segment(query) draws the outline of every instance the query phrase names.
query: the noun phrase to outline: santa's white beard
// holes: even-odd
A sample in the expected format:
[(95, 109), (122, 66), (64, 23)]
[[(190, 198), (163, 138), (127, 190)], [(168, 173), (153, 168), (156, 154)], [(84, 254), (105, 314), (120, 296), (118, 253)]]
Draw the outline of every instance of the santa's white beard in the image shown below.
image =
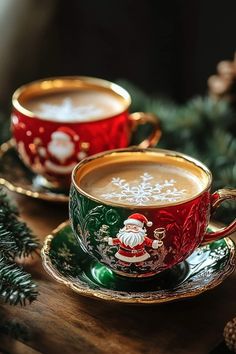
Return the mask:
[(142, 229), (136, 232), (127, 230), (124, 228), (122, 229), (121, 229), (117, 235), (117, 237), (121, 242), (127, 246), (132, 247), (134, 247), (142, 243), (143, 243), (144, 239), (146, 235), (146, 230)]
[(48, 152), (54, 157), (55, 157), (62, 163), (68, 158), (72, 156), (74, 152), (74, 144), (70, 141), (63, 141), (52, 140), (48, 145)]

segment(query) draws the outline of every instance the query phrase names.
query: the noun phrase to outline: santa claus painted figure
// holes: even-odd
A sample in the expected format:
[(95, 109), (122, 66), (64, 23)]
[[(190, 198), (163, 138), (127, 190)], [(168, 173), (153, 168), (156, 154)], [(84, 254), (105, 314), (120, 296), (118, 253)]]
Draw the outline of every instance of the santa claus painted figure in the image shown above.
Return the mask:
[(87, 155), (81, 151), (78, 153), (75, 152), (79, 150), (77, 146), (79, 140), (79, 136), (71, 129), (67, 127), (61, 127), (51, 134), (51, 139), (48, 144), (46, 148), (38, 146), (39, 155), (45, 160), (44, 165), (47, 171), (51, 171), (60, 174), (69, 174), (72, 170), (78, 161)]
[(147, 237), (145, 225), (148, 227), (152, 226), (152, 222), (147, 220), (147, 218), (141, 214), (137, 213), (129, 216), (129, 217), (124, 223), (125, 226), (119, 231), (116, 238), (108, 237), (107, 240), (109, 245), (119, 245), (119, 248), (115, 255), (116, 258), (121, 261), (129, 264), (131, 263), (142, 262), (150, 258), (150, 254), (147, 252), (145, 247), (149, 247), (155, 249), (157, 249), (164, 244), (159, 240), (154, 240)]

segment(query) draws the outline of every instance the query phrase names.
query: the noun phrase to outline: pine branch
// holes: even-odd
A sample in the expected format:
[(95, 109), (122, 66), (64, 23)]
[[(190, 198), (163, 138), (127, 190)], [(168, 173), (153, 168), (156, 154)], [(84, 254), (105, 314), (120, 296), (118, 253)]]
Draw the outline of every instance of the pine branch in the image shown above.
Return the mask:
[(25, 223), (16, 219), (15, 217), (12, 217), (12, 219), (8, 225), (7, 230), (11, 232), (11, 234), (14, 239), (16, 243), (16, 246), (14, 254), (15, 257), (23, 257), (27, 256), (32, 253), (37, 249), (39, 248), (39, 242)]
[(0, 189), (0, 246), (0, 251), (12, 258), (18, 257), (27, 256), (36, 250), (39, 246), (39, 242), (25, 223), (21, 221), (17, 218), (18, 212), (15, 206), (10, 203), (8, 198), (4, 192)]
[(14, 238), (13, 237), (11, 232), (6, 230), (2, 223), (1, 225), (0, 223), (0, 249), (3, 255), (8, 258), (11, 259), (15, 258), (15, 255), (17, 248), (16, 242)]
[(2, 298), (4, 302), (8, 302), (9, 304), (14, 305), (18, 304), (25, 305), (27, 301), (30, 303), (35, 300), (38, 294), (36, 286), (32, 280), (31, 275), (25, 272), (18, 266), (15, 263), (11, 262), (1, 255), (0, 256), (0, 298)]
[(18, 211), (16, 207), (16, 206), (11, 203), (9, 198), (3, 190), (4, 189), (0, 188), (0, 222), (4, 220), (5, 217), (11, 215), (15, 215), (15, 216), (19, 215)]
[(12, 205), (4, 192), (0, 188), (0, 298), (12, 305), (20, 304), (24, 306), (27, 302), (31, 303), (37, 296), (36, 286), (32, 280), (31, 275), (23, 271), (24, 270), (13, 261), (17, 257), (22, 257), (27, 256), (33, 252), (39, 247), (39, 243), (26, 224), (18, 219), (18, 211), (16, 207)]

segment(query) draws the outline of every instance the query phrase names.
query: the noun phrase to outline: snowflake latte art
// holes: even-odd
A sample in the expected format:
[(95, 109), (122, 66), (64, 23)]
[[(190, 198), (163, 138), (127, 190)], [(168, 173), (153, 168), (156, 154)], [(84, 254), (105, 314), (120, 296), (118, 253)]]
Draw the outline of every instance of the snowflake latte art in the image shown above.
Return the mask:
[(82, 189), (94, 197), (105, 201), (117, 204), (147, 206), (169, 204), (181, 202), (198, 194), (204, 186), (203, 182), (189, 170), (173, 165), (162, 163), (157, 163), (137, 162), (135, 163), (126, 163), (110, 165), (109, 167), (101, 167), (92, 172), (88, 173), (81, 181), (81, 185)]
[(113, 116), (121, 112), (123, 108), (123, 103), (121, 97), (112, 93), (108, 90), (101, 91), (89, 89), (80, 89), (72, 91), (57, 92), (29, 99), (24, 102), (24, 106), (29, 110), (33, 112), (42, 119), (62, 122), (66, 121), (71, 122), (82, 122), (99, 120), (107, 116)]

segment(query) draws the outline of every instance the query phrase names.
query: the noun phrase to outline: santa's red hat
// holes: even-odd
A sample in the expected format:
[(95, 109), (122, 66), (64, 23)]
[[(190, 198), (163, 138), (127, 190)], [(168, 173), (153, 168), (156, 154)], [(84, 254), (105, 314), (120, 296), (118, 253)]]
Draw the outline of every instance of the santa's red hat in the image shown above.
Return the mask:
[(143, 214), (136, 213), (131, 215), (130, 215), (127, 220), (124, 221), (124, 225), (132, 224), (135, 225), (142, 227), (145, 225), (149, 227), (152, 226), (153, 223), (146, 218)]
[(77, 133), (72, 129), (68, 127), (61, 127), (56, 130), (56, 131), (52, 133), (51, 137), (52, 139), (69, 140), (78, 141), (79, 139), (79, 137)]

